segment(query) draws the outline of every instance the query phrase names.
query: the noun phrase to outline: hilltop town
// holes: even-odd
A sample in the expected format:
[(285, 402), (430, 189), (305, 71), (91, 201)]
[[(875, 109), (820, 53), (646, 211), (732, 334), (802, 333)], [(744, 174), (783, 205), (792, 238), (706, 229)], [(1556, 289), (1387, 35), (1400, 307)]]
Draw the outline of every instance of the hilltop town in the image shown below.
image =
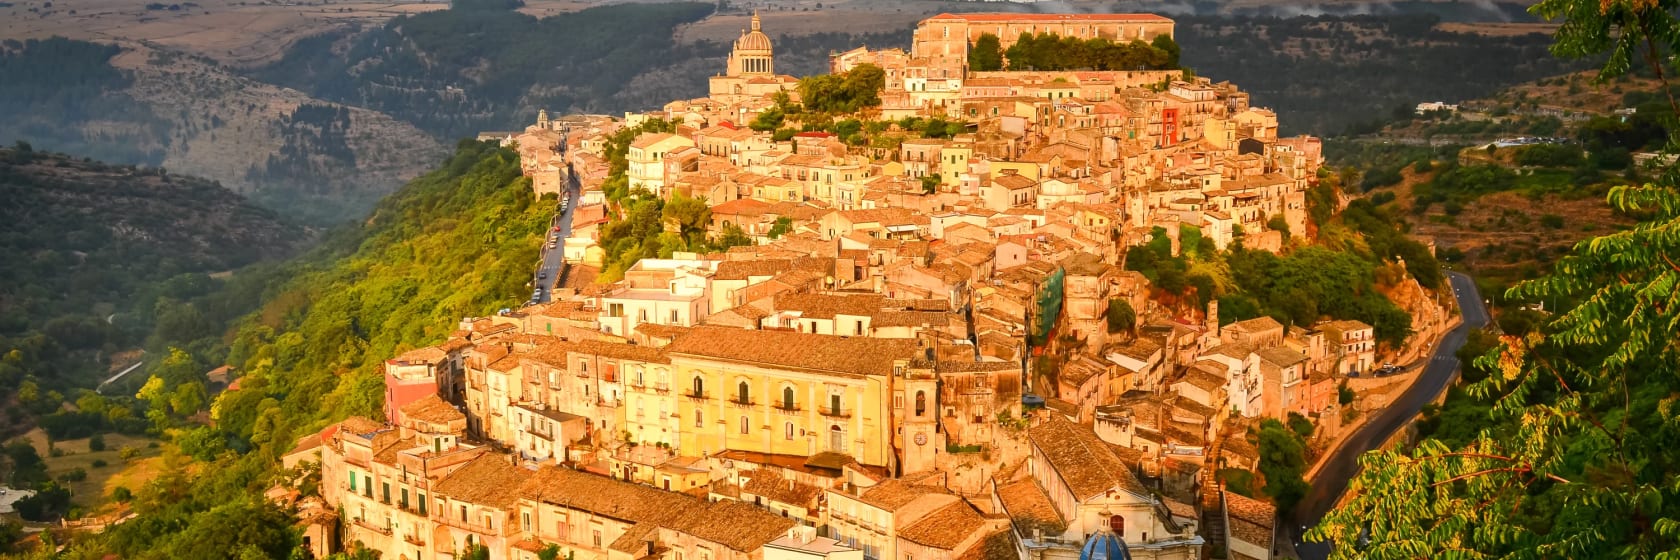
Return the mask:
[[(776, 74), (773, 44), (755, 15), (704, 98), (674, 101), (657, 111), (615, 117), (547, 114), (523, 131), (484, 134), (517, 150), (535, 193), (561, 208), (528, 306), (464, 319), (444, 343), (390, 356), (385, 365), (385, 419), (351, 418), (304, 437), (284, 458), (285, 466), (318, 465), (320, 496), (299, 499), (309, 545), (317, 555), (365, 547), (390, 558), (564, 558), (575, 560), (914, 560), (1273, 558), (1283, 547), (1273, 504), (1224, 490), (1217, 471), (1256, 469), (1260, 453), (1245, 435), (1263, 419), (1305, 418), (1327, 442), (1360, 417), (1349, 406), (1378, 406), (1405, 378), (1372, 376), (1412, 359), (1456, 321), (1449, 303), (1407, 279), (1387, 294), (1412, 317), (1404, 342), (1379, 344), (1375, 325), (1329, 316), (1287, 325), (1269, 316), (1222, 322), (1218, 302), (1180, 298), (1125, 261), (1143, 247), (1173, 255), (1234, 249), (1281, 253), (1315, 235), (1308, 195), (1320, 183), (1321, 142), (1312, 136), (1279, 137), (1277, 117), (1235, 86), (1178, 69), (1172, 19), (1150, 14), (967, 14), (938, 14), (917, 26), (910, 51), (860, 48), (831, 55), (831, 74), (819, 80)], [(1086, 60), (1023, 62), (1046, 37), (1086, 45)]]

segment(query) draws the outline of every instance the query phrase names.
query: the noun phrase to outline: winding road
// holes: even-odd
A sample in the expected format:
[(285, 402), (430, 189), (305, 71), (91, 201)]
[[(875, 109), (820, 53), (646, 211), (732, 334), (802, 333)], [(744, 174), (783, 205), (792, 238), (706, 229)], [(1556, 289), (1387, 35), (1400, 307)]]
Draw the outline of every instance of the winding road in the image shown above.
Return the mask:
[[(1489, 313), (1472, 279), (1461, 273), (1445, 271), (1463, 314), (1463, 323), (1448, 333), (1440, 342), (1417, 381), (1394, 402), (1361, 427), (1337, 448), (1312, 481), (1311, 490), (1298, 506), (1294, 518), (1284, 532), (1300, 543), (1301, 528), (1315, 526), (1337, 502), (1345, 491), (1349, 482), (1359, 471), (1358, 458), (1366, 452), (1379, 446), (1414, 418), (1425, 404), (1431, 402), (1455, 379), (1459, 364), (1455, 354), (1464, 344), (1470, 331), (1484, 327), (1489, 321)], [(1326, 543), (1302, 542), (1295, 548), (1303, 560), (1322, 560), (1328, 558), (1332, 547)]]
[[(541, 261), (533, 281), (535, 295), (533, 299), (536, 303), (549, 303), (552, 299), (552, 289), (560, 276), (563, 265), (563, 246), (565, 238), (570, 235), (572, 222), (581, 188), (580, 181), (568, 166), (567, 180), (564, 189), (570, 199), (564, 211), (557, 211), (551, 225), (559, 230), (551, 229), (544, 241)], [(547, 248), (548, 239), (555, 239), (558, 243), (555, 249)], [(563, 155), (565, 147), (565, 138), (563, 135), (559, 148)]]

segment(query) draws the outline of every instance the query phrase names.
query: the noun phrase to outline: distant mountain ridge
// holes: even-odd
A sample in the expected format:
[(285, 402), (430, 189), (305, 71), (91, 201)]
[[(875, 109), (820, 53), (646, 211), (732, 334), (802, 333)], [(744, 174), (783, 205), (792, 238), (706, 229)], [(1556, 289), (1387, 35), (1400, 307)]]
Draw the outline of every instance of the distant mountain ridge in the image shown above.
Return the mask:
[(120, 164), (143, 164), (208, 177), (300, 220), (328, 224), (357, 217), (381, 197), (416, 175), (445, 151), (442, 144), (409, 124), (372, 111), (313, 99), (303, 93), (238, 76), (206, 59), (134, 43), (106, 45), (63, 39), (9, 43), (0, 48), (0, 102), (0, 142), (27, 140), (40, 149), (66, 152)]
[[(258, 296), (228, 289), (225, 296), (206, 297), (226, 282), (212, 278), (256, 264), (288, 258), (313, 242), (316, 233), (291, 223), (214, 182), (159, 169), (107, 164), (38, 151), (22, 143), (0, 153), (0, 250), (0, 324), (0, 400), (1, 404), (26, 383), (73, 396), (72, 389), (90, 388), (108, 373), (109, 356), (148, 344), (154, 326), (180, 341), (222, 335), (217, 318), (243, 314)], [(36, 399), (0, 414), (0, 436), (28, 423), (27, 413), (43, 415), (58, 409), (52, 399)], [(248, 275), (258, 293), (265, 274), (236, 275), (242, 283)]]

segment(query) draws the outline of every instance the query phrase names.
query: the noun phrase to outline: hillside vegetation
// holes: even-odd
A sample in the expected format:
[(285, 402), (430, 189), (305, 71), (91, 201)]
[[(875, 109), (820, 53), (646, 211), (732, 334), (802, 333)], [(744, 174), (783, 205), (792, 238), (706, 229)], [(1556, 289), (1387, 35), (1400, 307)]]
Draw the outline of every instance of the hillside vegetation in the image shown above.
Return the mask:
[(314, 224), (334, 223), (363, 214), (376, 200), (419, 172), (444, 151), (442, 145), (412, 126), (372, 111), (316, 100), (302, 94), (234, 75), (209, 60), (132, 44), (118, 46), (54, 38), (0, 44), (0, 128), (0, 141), (26, 140), (36, 147), (117, 163), (167, 167), (173, 170), (211, 178), (268, 206)]
[(1400, 106), (1412, 107), (1423, 101), (1455, 101), (1485, 96), (1511, 85), (1580, 68), (1584, 63), (1557, 59), (1548, 53), (1550, 38), (1543, 34), (1492, 36), (1438, 30), (1439, 18), (1429, 15), (1398, 15), (1394, 16), (1329, 16), (1280, 19), (1236, 19), (1205, 17), (1178, 17), (1177, 39), (1183, 50), (1183, 65), (1216, 80), (1229, 80), (1253, 94), (1253, 104), (1276, 109), (1283, 134), (1309, 133), (1327, 135), (1349, 131), (1374, 130)]
[(313, 235), (210, 181), (149, 169), (107, 165), (37, 151), (21, 143), (17, 149), (0, 149), (0, 224), (0, 301), (0, 403), (7, 403), (0, 419), (0, 436), (15, 432), (39, 416), (57, 437), (78, 423), (77, 431), (115, 427), (126, 414), (107, 418), (58, 418), (59, 407), (109, 374), (116, 353), (141, 347), (157, 348), (164, 339), (184, 342), (221, 336), (217, 323), (248, 312), (257, 295), (249, 291), (247, 273), (238, 272), (231, 281), (210, 276), (289, 256), (309, 242)]
[[(484, 142), (463, 141), (440, 168), (417, 179), (387, 199), (358, 227), (338, 231), (317, 249), (270, 272), (277, 280), (263, 294), (261, 308), (239, 320), (218, 347), (170, 350), (139, 393), (153, 432), (172, 436), (155, 481), (135, 490), (131, 506), (139, 516), (101, 535), (90, 535), (73, 544), (72, 554), (112, 553), (135, 559), (287, 557), (299, 538), (289, 529), (295, 519), (260, 496), (273, 482), (279, 454), (291, 448), (297, 436), (353, 414), (380, 417), (382, 360), (407, 349), (440, 341), (462, 316), (486, 315), (520, 300), (554, 206), (534, 200), (529, 180), (520, 175), (517, 154)], [(176, 396), (204, 383), (202, 369), (223, 359), (241, 371), (240, 389), (222, 394), (207, 405), (216, 423), (204, 426), (176, 407)]]

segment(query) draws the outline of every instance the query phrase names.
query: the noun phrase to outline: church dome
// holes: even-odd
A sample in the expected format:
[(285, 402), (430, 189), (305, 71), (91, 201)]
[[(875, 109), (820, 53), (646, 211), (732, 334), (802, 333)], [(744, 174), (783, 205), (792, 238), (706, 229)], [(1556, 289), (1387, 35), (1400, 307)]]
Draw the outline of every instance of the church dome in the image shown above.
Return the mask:
[(760, 51), (768, 53), (772, 50), (770, 38), (761, 31), (761, 21), (756, 11), (752, 18), (750, 31), (746, 32), (735, 42), (734, 49), (738, 51)]
[(1123, 539), (1111, 531), (1104, 531), (1090, 535), (1080, 553), (1080, 560), (1131, 560), (1128, 547)]

